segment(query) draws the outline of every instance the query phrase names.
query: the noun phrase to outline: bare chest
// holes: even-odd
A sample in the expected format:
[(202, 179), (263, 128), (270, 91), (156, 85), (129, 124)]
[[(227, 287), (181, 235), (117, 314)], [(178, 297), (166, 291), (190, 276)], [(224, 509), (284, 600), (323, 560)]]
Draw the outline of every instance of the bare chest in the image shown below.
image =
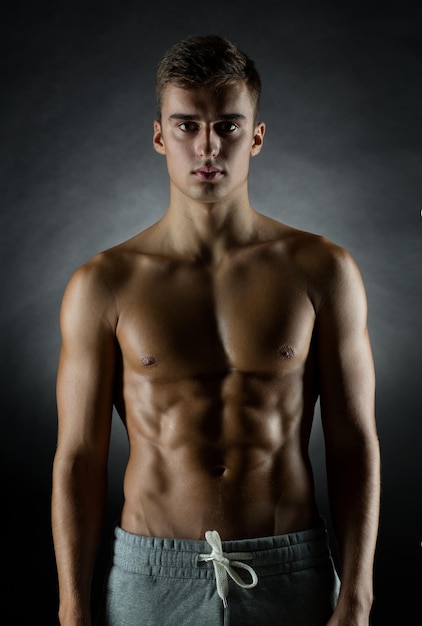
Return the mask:
[(309, 351), (314, 325), (315, 313), (308, 294), (306, 282), (301, 274), (290, 267), (284, 269), (276, 264), (250, 264), (232, 267), (216, 273), (193, 267), (176, 268), (135, 274), (119, 293), (119, 315), (117, 335), (125, 365), (135, 372), (154, 377), (188, 377), (231, 369), (257, 373), (282, 372), (299, 366), (305, 362)]

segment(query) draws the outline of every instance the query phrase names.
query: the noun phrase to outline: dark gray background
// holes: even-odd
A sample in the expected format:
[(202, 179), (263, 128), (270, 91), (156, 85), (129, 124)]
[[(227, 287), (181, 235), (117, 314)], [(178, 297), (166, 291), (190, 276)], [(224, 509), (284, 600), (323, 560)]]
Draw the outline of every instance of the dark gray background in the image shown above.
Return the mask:
[[(370, 311), (369, 322), (377, 372), (377, 412), (383, 464), (382, 514), (376, 566), (374, 624), (408, 624), (420, 621), (421, 549), (421, 329), (421, 141), (421, 3), (396, 2), (376, 9), (363, 4), (257, 1), (246, 6), (241, 0), (206, 3), (167, 0), (163, 3), (122, 2), (80, 5), (57, 1), (53, 10), (43, 3), (3, 5), (2, 12), (1, 149), (2, 321), (2, 429), (1, 442), (3, 513), (3, 568), (9, 581), (2, 602), (7, 624), (55, 624), (56, 582), (50, 531), (51, 466), (56, 436), (55, 379), (59, 347), (58, 313), (63, 291), (72, 271), (97, 252), (126, 239), (159, 218), (167, 206), (168, 190), (164, 160), (151, 149), (155, 67), (166, 47), (189, 34), (221, 34), (233, 40), (255, 60), (263, 78), (262, 118), (268, 123), (264, 151), (252, 162), (250, 192), (255, 208), (293, 226), (323, 234), (347, 248), (359, 264), (367, 289)], [(111, 477), (107, 534), (115, 523), (121, 498), (120, 479), (126, 453), (124, 434), (116, 419), (110, 463)], [(323, 448), (317, 419), (312, 445), (321, 510), (328, 516), (324, 479)], [(95, 598), (107, 556), (107, 535), (102, 549)]]

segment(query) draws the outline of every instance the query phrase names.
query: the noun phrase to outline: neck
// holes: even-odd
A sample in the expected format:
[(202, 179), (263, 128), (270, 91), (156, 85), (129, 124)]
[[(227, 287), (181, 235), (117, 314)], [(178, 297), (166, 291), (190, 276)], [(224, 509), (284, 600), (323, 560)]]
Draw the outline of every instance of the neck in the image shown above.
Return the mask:
[(193, 201), (185, 197), (176, 201), (172, 201), (166, 213), (160, 222), (161, 231), (168, 251), (208, 262), (216, 262), (231, 249), (247, 244), (253, 240), (256, 228), (257, 213), (251, 208), (247, 195), (245, 197), (213, 203), (205, 203)]

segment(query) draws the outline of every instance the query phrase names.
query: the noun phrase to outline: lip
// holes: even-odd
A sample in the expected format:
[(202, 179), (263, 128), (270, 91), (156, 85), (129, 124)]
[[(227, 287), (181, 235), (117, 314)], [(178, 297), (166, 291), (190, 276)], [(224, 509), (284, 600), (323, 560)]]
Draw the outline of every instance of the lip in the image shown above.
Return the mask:
[(207, 167), (206, 165), (201, 167), (194, 170), (194, 175), (201, 180), (208, 181), (214, 181), (222, 176), (222, 170), (216, 167), (212, 166)]

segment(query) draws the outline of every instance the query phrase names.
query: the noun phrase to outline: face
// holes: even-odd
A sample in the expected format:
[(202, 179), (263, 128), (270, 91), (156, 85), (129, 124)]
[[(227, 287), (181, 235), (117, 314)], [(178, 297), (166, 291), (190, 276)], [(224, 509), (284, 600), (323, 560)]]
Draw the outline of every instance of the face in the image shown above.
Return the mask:
[(193, 90), (184, 89), (171, 84), (167, 86), (163, 96), (161, 122), (154, 122), (154, 146), (157, 152), (166, 156), (171, 188), (172, 197), (179, 195), (201, 202), (211, 203), (246, 192), (250, 158), (260, 152), (266, 127), (261, 123), (254, 125), (254, 103), (246, 85), (240, 81), (225, 88), (218, 94), (204, 87)]

